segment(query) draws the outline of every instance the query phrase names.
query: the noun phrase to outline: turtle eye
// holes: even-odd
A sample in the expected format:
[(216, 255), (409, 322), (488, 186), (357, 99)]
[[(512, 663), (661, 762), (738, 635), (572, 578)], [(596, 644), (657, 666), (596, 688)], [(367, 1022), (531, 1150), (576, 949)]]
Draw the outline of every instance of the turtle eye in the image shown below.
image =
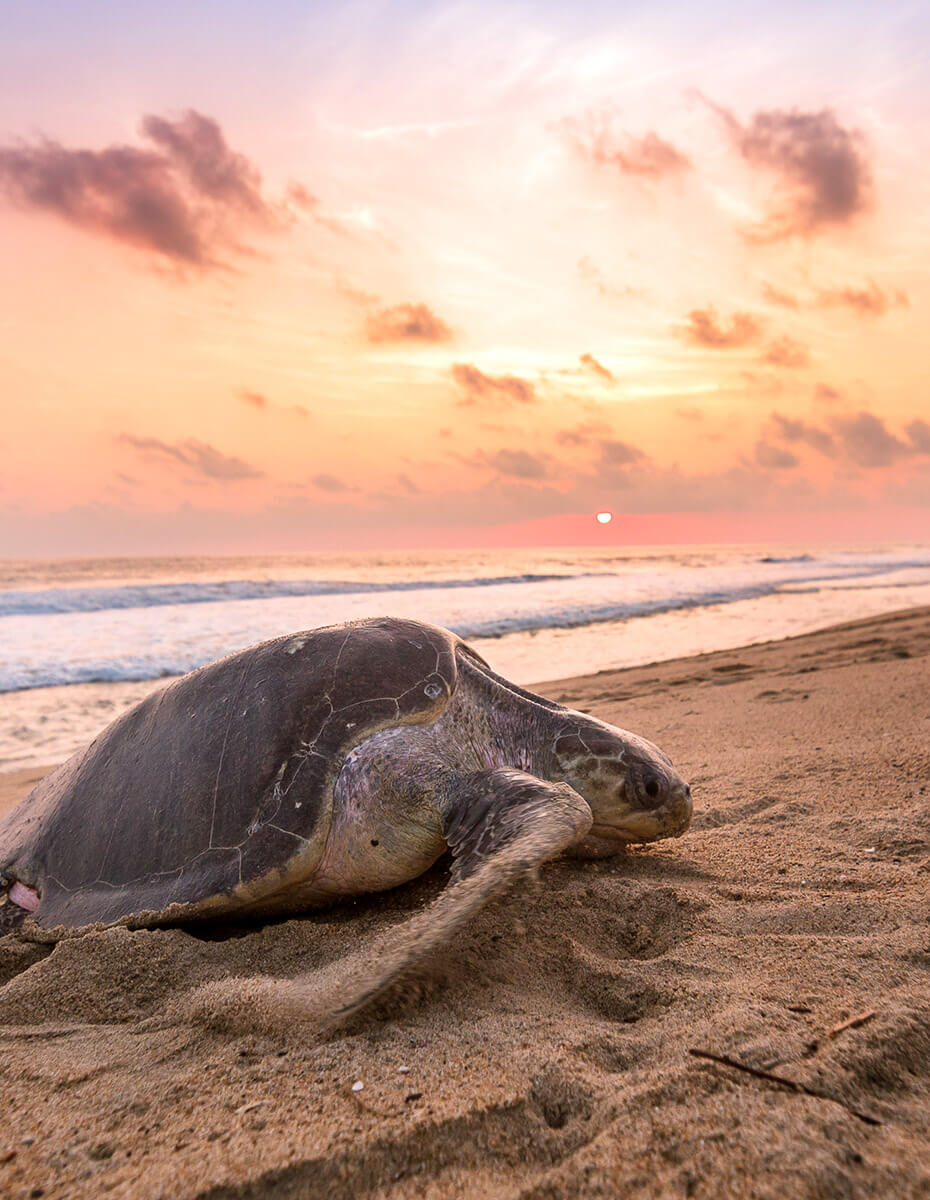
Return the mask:
[(639, 776), (638, 785), (638, 790), (643, 802), (653, 806), (664, 798), (667, 788), (666, 780), (656, 771), (647, 769)]

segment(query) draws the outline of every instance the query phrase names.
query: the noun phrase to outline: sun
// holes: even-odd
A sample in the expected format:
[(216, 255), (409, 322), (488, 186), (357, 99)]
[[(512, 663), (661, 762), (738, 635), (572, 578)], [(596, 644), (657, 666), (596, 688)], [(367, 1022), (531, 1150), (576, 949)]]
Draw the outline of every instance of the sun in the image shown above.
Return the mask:
[(610, 511), (601, 511), (596, 514), (596, 521), (605, 526), (611, 522), (613, 515)]

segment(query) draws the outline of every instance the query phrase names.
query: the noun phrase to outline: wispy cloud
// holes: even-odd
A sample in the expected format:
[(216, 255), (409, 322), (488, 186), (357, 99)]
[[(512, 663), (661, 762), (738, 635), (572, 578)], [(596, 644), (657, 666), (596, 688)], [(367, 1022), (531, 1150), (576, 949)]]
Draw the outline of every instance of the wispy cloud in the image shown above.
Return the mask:
[(438, 343), (450, 340), (453, 335), (452, 329), (424, 303), (403, 303), (381, 309), (370, 314), (366, 322), (366, 336), (371, 343), (414, 341)]
[(471, 460), (474, 464), (487, 466), (505, 476), (525, 480), (540, 480), (546, 478), (549, 473), (549, 463), (548, 456), (531, 453), (522, 449), (503, 448), (496, 451), (479, 455)]
[(561, 127), (578, 153), (588, 161), (596, 165), (614, 168), (623, 174), (655, 180), (668, 175), (680, 174), (690, 169), (693, 164), (686, 154), (652, 130), (637, 136), (623, 130), (615, 130), (612, 113), (590, 113), (581, 118), (570, 118), (561, 123)]
[(619, 287), (608, 282), (602, 271), (588, 254), (580, 258), (577, 265), (579, 276), (586, 281), (592, 284), (603, 297), (611, 299), (627, 299), (644, 294), (642, 289), (627, 285)]
[(315, 488), (328, 493), (341, 493), (356, 490), (340, 478), (329, 473), (323, 472), (313, 476), (310, 481)]
[(406, 473), (399, 473), (396, 477), (398, 485), (408, 495), (416, 495), (420, 494), (422, 490), (420, 486), (415, 483)]
[(771, 304), (797, 311), (800, 307), (800, 301), (796, 295), (776, 287), (768, 282), (763, 282), (761, 290), (764, 299)]
[(756, 463), (766, 469), (788, 469), (798, 466), (799, 460), (793, 453), (779, 446), (774, 446), (765, 440), (761, 439), (756, 442), (754, 449), (754, 458)]
[(600, 439), (609, 432), (610, 428), (606, 422), (599, 420), (590, 420), (556, 432), (555, 439), (559, 445), (570, 447), (586, 445)]
[(809, 365), (811, 358), (809, 348), (799, 341), (788, 336), (783, 336), (770, 343), (761, 356), (766, 363), (775, 366), (789, 368), (800, 368)]
[(590, 353), (585, 353), (580, 356), (579, 360), (583, 367), (591, 373), (606, 383), (611, 384), (615, 383), (615, 378), (612, 372), (601, 363)]
[(123, 433), (117, 436), (117, 441), (134, 449), (147, 456), (178, 463), (206, 478), (223, 481), (232, 481), (259, 478), (265, 474), (238, 457), (225, 454), (211, 445), (192, 438), (173, 443), (168, 443), (156, 438)]
[(51, 139), (0, 147), (0, 193), (13, 204), (54, 214), (74, 226), (144, 250), (181, 268), (210, 269), (225, 265), (228, 258), (250, 253), (245, 238), (258, 231), (287, 228), (293, 218), (292, 204), (303, 207), (316, 201), (302, 188), (287, 200), (274, 203), (265, 198), (260, 172), (247, 157), (229, 148), (219, 123), (193, 109), (174, 120), (148, 114), (140, 126), (147, 146), (115, 145), (99, 149), (71, 149)]
[(484, 373), (472, 364), (456, 363), (451, 368), (452, 378), (464, 394), (459, 401), (460, 405), (467, 406), (479, 403), (515, 403), (528, 404), (535, 403), (538, 399), (534, 386), (523, 378), (512, 375), (493, 376)]
[(882, 315), (892, 308), (899, 307), (909, 307), (910, 301), (908, 294), (901, 289), (886, 290), (879, 287), (875, 280), (869, 280), (866, 284), (858, 287), (851, 285), (818, 291), (817, 303), (822, 307), (848, 307), (861, 316), (873, 317)]
[(310, 416), (309, 410), (306, 406), (299, 404), (283, 405), (272, 402), (265, 394), (246, 388), (241, 388), (238, 392), (240, 399), (249, 406), (259, 411), (266, 412), (282, 412), (296, 415), (305, 418)]
[(842, 393), (836, 388), (823, 382), (819, 382), (815, 385), (814, 394), (814, 400), (819, 403), (835, 404), (843, 399)]

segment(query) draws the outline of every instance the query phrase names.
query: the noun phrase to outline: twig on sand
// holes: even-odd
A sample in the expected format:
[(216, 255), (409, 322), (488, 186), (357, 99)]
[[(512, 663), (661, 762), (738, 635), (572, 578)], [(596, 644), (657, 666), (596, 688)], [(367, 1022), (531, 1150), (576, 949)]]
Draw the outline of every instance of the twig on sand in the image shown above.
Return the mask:
[(843, 1107), (852, 1115), (869, 1125), (878, 1126), (884, 1124), (878, 1118), (860, 1111), (847, 1104), (841, 1099), (792, 1079), (775, 1074), (767, 1070), (750, 1066), (726, 1055), (721, 1055), (698, 1048), (689, 1048), (689, 1054), (695, 1057), (711, 1061), (746, 1073), (760, 1079), (775, 1083), (796, 1092), (835, 1103)]
[(832, 1027), (827, 1034), (827, 1038), (833, 1038), (846, 1030), (856, 1028), (864, 1024), (869, 1021), (877, 1015), (877, 1010), (873, 1009), (859, 1014), (848, 1019)]

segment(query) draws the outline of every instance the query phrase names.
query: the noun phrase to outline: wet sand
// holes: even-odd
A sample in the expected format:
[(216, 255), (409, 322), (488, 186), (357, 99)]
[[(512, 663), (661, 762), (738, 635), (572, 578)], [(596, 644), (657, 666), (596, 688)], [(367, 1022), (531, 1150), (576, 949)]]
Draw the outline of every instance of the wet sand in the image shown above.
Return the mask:
[[(476, 917), (431, 972), (337, 1035), (322, 1039), (303, 1026), (274, 1036), (215, 1032), (173, 1020), (169, 1004), (204, 982), (230, 975), (292, 976), (334, 962), (353, 946), (418, 909), (444, 885), (442, 867), (410, 887), (309, 917), (253, 928), (99, 932), (51, 946), (8, 935), (0, 943), (0, 1195), (14, 1197), (456, 1197), (913, 1197), (930, 1195), (930, 609), (867, 620), (791, 640), (541, 685), (539, 690), (657, 741), (693, 783), (697, 817), (687, 836), (598, 863), (557, 862)], [(0, 812), (15, 803), (42, 771), (0, 776)], [(715, 1054), (802, 1086), (798, 1089), (691, 1053)]]

